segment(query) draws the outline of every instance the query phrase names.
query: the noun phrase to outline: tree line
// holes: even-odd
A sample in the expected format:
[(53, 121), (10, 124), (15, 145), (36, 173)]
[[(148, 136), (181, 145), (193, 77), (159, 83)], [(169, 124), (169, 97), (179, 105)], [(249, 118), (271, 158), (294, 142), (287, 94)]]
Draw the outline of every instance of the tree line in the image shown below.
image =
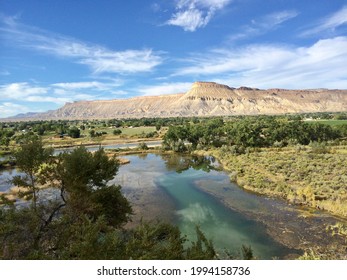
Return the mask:
[(185, 151), (189, 149), (203, 148), (207, 147), (236, 146), (244, 148), (277, 147), (282, 147), (295, 144), (307, 145), (313, 142), (320, 143), (347, 137), (347, 125), (343, 125), (336, 127), (329, 125), (316, 122), (307, 122), (300, 120), (289, 120), (285, 118), (265, 116), (267, 117), (246, 117), (231, 121), (227, 121), (222, 118), (216, 118), (195, 123), (189, 123), (179, 126), (170, 126), (164, 138), (163, 145), (164, 149), (179, 151)]
[[(54, 133), (57, 135), (67, 135), (73, 138), (78, 138), (81, 136), (81, 132), (86, 130), (93, 131), (90, 136), (93, 137), (101, 136), (102, 132), (96, 130), (96, 128), (100, 128), (113, 127), (116, 135), (120, 127), (128, 127), (155, 126), (158, 132), (162, 127), (177, 126), (184, 126), (190, 124), (205, 124), (214, 119), (218, 119), (218, 117), (172, 117), (170, 118), (152, 118), (130, 119), (89, 120), (57, 120), (35, 121), (4, 122), (0, 124), (0, 145), (8, 145), (11, 139), (20, 141), (20, 132), (33, 134), (41, 136), (45, 135), (48, 133)], [(264, 116), (255, 117), (239, 116), (231, 116), (222, 118), (227, 122), (235, 122), (245, 120), (249, 120), (253, 122), (257, 122), (257, 119), (283, 119), (289, 121), (300, 121), (304, 119), (311, 119), (315, 120), (319, 119), (332, 120), (347, 120), (347, 113), (304, 113), (302, 114), (290, 114), (278, 117)], [(347, 126), (342, 125), (341, 130), (347, 131)]]

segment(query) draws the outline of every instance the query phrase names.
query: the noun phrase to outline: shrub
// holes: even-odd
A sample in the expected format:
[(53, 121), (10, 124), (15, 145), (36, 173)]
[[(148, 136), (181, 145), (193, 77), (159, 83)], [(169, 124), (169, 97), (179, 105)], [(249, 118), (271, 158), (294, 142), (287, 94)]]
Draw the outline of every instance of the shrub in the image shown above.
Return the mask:
[(139, 142), (138, 149), (143, 150), (148, 150), (149, 148), (145, 142), (141, 142), (140, 144)]
[(114, 131), (113, 129), (113, 135), (119, 135), (123, 132), (119, 129), (115, 129)]
[(77, 127), (73, 127), (68, 130), (68, 135), (72, 138), (79, 138), (80, 136), (80, 131)]
[(326, 145), (326, 142), (320, 142), (322, 143), (316, 142), (311, 142), (310, 144), (311, 148), (311, 152), (317, 154), (323, 154), (328, 153), (330, 152), (330, 148)]

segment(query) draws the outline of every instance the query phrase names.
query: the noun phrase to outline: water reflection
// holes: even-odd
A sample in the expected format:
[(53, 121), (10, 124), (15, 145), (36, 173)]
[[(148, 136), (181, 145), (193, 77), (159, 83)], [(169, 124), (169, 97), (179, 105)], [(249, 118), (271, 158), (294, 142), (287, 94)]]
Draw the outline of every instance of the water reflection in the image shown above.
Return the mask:
[(212, 209), (209, 207), (202, 205), (199, 203), (194, 203), (192, 204), (191, 204), (186, 208), (177, 211), (178, 216), (183, 220), (181, 221), (192, 223), (198, 225), (200, 225), (206, 222), (213, 220), (213, 221), (217, 220), (216, 216)]
[(161, 156), (163, 157), (162, 158), (165, 162), (166, 169), (172, 171), (176, 171), (177, 173), (181, 173), (191, 168), (195, 169), (196, 170), (201, 170), (205, 172), (209, 172), (212, 170), (217, 170), (217, 166), (213, 164), (215, 163), (215, 161), (214, 157), (189, 156), (184, 156), (177, 154), (165, 154)]
[(19, 175), (23, 175), (23, 173), (18, 171), (17, 169), (5, 169), (1, 171), (0, 172), (0, 192), (6, 192), (13, 186), (11, 182), (12, 178), (15, 176)]

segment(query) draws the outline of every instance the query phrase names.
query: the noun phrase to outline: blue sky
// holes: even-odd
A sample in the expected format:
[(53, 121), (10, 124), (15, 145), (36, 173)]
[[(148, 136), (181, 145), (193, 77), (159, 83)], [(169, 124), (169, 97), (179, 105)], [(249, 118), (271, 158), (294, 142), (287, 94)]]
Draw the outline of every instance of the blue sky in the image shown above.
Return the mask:
[(193, 81), (214, 81), (234, 87), (247, 86), (262, 88), (332, 88), (347, 89), (347, 1), (337, 0), (143, 0), (45, 0), (0, 0), (0, 118), (27, 112), (38, 112), (61, 107), (66, 101), (129, 98), (134, 96), (168, 94), (188, 91)]

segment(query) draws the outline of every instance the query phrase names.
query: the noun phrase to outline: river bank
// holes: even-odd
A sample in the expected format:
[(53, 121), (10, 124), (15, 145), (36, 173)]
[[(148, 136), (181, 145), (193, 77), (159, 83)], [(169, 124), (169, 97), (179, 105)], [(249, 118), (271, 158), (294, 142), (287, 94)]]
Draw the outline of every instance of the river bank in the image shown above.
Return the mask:
[(318, 153), (313, 152), (311, 148), (307, 147), (299, 147), (273, 148), (263, 148), (253, 152), (236, 155), (222, 149), (224, 148), (202, 151), (196, 151), (195, 154), (213, 156), (217, 158), (230, 175), (230, 179), (246, 190), (272, 197), (281, 198), (286, 200), (291, 204), (307, 206), (320, 210), (324, 210), (347, 219), (347, 146), (337, 146), (331, 148), (330, 152)]
[[(294, 148), (280, 149), (262, 149), (257, 152), (246, 155), (233, 155), (220, 149), (215, 149), (207, 151), (197, 151), (193, 154), (215, 157), (228, 173), (231, 180), (246, 191), (260, 195), (265, 199), (269, 200), (276, 206), (278, 199), (287, 201), (288, 207), (276, 207), (276, 211), (268, 209), (267, 213), (273, 214), (263, 216), (263, 212), (251, 207), (246, 211), (247, 215), (265, 224), (270, 235), (279, 242), (293, 248), (305, 250), (313, 250), (324, 259), (347, 259), (346, 235), (335, 236), (327, 229), (334, 224), (340, 223), (347, 226), (347, 219), (345, 213), (346, 202), (343, 190), (347, 190), (341, 174), (346, 174), (341, 161), (346, 160), (344, 147), (334, 149), (333, 155), (313, 155), (306, 151), (300, 154), (292, 152)], [(234, 195), (226, 190), (221, 195), (221, 190), (208, 188), (202, 184), (201, 189), (220, 200), (227, 207), (237, 210), (239, 202), (235, 200)], [(330, 184), (324, 188), (315, 182), (323, 179), (326, 175), (340, 188), (329, 188)], [(300, 170), (291, 171), (305, 176), (293, 177), (289, 180), (285, 175), (293, 164), (301, 166)], [(311, 198), (304, 196), (309, 180), (312, 193)], [(312, 172), (312, 166), (318, 167), (319, 176), (315, 173), (307, 177), (307, 173)], [(278, 210), (284, 212), (285, 220), (279, 219)], [(299, 215), (290, 210), (294, 205), (300, 213)], [(270, 172), (277, 166), (281, 166), (278, 173)], [(326, 172), (321, 171), (323, 165), (326, 169)], [(337, 200), (335, 190), (339, 190)], [(324, 192), (324, 200), (320, 199)], [(287, 163), (292, 161), (292, 165)], [(340, 164), (340, 169), (336, 168)]]

